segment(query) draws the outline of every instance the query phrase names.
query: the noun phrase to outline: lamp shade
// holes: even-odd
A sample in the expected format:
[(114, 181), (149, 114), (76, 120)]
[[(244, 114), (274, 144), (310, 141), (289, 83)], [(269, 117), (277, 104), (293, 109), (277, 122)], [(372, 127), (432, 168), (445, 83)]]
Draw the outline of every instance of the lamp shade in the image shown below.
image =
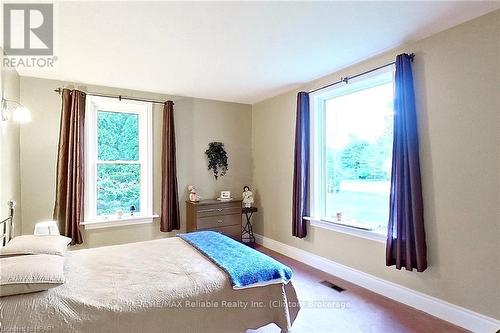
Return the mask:
[(14, 111), (13, 115), (13, 119), (15, 122), (22, 123), (26, 123), (31, 121), (31, 114), (30, 110), (23, 106), (18, 106)]
[(36, 223), (34, 230), (34, 235), (60, 235), (59, 230), (56, 221), (46, 221), (42, 222)]

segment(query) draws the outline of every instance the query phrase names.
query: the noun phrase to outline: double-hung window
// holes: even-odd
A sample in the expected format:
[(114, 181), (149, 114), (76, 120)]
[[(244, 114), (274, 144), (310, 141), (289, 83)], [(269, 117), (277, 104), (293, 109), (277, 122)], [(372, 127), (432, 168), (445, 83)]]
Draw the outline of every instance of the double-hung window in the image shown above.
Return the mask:
[(372, 73), (370, 76), (362, 76), (345, 84), (321, 90), (311, 95), (311, 166), (310, 170), (311, 188), (311, 215), (323, 225), (329, 223), (343, 227), (348, 227), (381, 233), (385, 233), (388, 220), (392, 154), (393, 126), (393, 104), (394, 96), (393, 77), (393, 67)]
[(86, 225), (95, 225), (101, 222), (133, 220), (152, 216), (152, 107), (151, 103), (117, 100), (112, 98), (88, 96), (86, 104), (85, 143), (85, 184), (84, 217)]

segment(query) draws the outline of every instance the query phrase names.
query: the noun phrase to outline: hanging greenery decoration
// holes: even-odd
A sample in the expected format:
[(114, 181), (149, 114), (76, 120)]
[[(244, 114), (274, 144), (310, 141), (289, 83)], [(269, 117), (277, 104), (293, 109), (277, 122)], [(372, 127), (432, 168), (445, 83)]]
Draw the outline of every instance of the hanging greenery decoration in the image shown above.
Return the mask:
[(216, 180), (217, 179), (227, 174), (228, 168), (228, 158), (227, 153), (224, 148), (224, 144), (221, 142), (210, 142), (208, 148), (205, 152), (208, 160), (208, 170), (212, 170), (212, 171)]

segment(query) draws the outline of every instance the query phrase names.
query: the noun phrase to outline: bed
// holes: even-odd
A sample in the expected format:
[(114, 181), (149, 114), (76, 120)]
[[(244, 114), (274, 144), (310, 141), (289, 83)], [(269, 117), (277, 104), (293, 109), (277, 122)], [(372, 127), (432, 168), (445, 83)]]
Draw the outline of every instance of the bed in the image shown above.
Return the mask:
[(0, 319), (2, 331), (98, 332), (244, 332), (248, 329), (255, 329), (273, 322), (284, 332), (288, 331), (299, 310), (296, 294), (292, 282), (275, 284), (238, 290), (234, 290), (227, 274), (198, 250), (180, 237), (163, 239), (106, 247), (68, 251), (65, 256), (64, 271), (66, 282), (61, 286), (40, 292), (0, 298)]

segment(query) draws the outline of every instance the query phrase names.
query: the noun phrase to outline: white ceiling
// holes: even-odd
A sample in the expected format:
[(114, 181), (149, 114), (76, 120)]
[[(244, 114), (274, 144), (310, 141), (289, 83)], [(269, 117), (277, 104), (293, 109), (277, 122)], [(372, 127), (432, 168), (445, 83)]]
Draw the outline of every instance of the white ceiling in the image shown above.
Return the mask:
[(36, 70), (19, 69), (20, 74), (24, 75), (155, 92), (246, 103), (254, 103), (287, 90), (296, 85), (322, 76), (346, 66), (409, 41), (422, 38), (486, 13), (500, 7), (500, 2), (394, 2), (374, 1), (370, 2), (196, 2), (57, 2), (54, 9), (55, 21), (55, 54), (58, 58), (54, 69)]

